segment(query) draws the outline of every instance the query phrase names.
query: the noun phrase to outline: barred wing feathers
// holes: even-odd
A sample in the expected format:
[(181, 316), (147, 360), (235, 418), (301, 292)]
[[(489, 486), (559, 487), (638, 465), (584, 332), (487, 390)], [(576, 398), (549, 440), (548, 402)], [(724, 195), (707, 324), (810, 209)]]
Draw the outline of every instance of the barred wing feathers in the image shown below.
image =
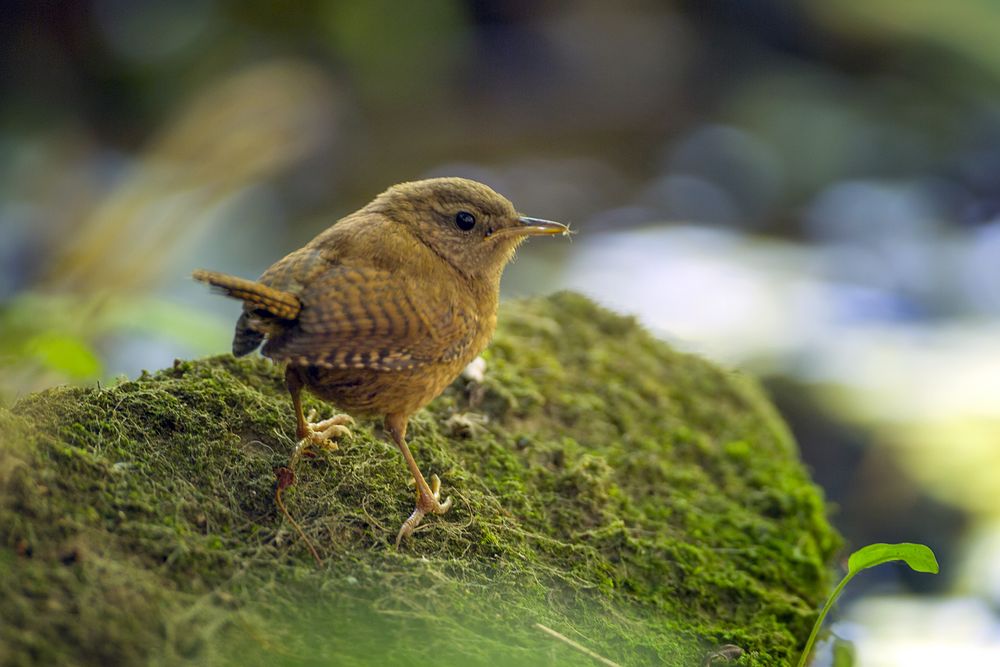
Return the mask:
[(314, 275), (306, 288), (297, 294), (303, 306), (294, 325), (266, 342), (263, 353), (273, 358), (285, 359), (298, 364), (344, 369), (352, 368), (397, 371), (456, 359), (466, 353), (474, 338), (477, 327), (475, 314), (444, 297), (416, 289), (388, 271), (372, 268), (356, 268), (332, 265), (319, 275)]

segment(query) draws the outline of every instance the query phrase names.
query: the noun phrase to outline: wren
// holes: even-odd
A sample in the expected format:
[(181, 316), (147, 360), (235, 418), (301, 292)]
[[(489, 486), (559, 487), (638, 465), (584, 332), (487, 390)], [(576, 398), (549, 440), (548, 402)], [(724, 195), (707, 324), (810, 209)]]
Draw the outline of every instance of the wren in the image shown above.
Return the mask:
[(339, 220), (304, 246), (276, 262), (255, 281), (210, 271), (196, 270), (192, 276), (243, 302), (243, 311), (237, 322), (232, 350), (235, 356), (247, 355), (263, 344), (262, 355), (286, 364), (285, 379), (295, 413), (299, 440), (336, 448), (331, 439), (348, 432), (349, 416), (339, 415), (313, 424), (302, 414), (301, 393), (303, 388), (355, 416), (384, 416), (385, 429), (400, 450), (417, 486), (416, 507), (397, 532), (396, 546), (415, 529), (427, 513), (444, 514), (451, 506), (451, 498), (440, 501), (440, 480), (435, 474), (428, 485), (405, 443), (409, 416), (438, 396), (488, 344), (496, 327), (501, 273), (527, 236), (570, 233), (564, 224), (519, 215), (511, 202), (482, 183), (459, 178), (437, 178), (394, 185), (361, 209)]

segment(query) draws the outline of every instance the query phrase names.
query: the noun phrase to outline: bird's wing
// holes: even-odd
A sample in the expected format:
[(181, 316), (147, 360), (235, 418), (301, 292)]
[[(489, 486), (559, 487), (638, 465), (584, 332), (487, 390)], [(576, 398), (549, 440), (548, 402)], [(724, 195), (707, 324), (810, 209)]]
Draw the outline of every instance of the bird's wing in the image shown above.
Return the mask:
[(454, 359), (464, 354), (472, 343), (477, 326), (474, 312), (440, 295), (422, 290), (389, 271), (373, 268), (329, 265), (326, 270), (314, 276), (297, 295), (302, 303), (302, 310), (293, 325), (267, 342), (263, 352), (272, 358), (331, 368), (363, 368), (389, 371), (409, 369), (432, 363)]
[(276, 289), (290, 292), (297, 295), (316, 278), (331, 268), (334, 264), (322, 250), (308, 245), (287, 255), (269, 267), (259, 278), (258, 282)]
[(231, 296), (244, 299), (243, 311), (236, 324), (232, 348), (234, 356), (243, 356), (252, 352), (268, 337), (273, 339), (284, 334), (297, 317), (301, 305), (296, 295), (312, 277), (328, 269), (332, 264), (321, 252), (314, 248), (307, 246), (286, 256), (267, 269), (257, 281), (249, 281), (212, 272), (198, 271), (193, 275), (197, 279), (215, 285)]

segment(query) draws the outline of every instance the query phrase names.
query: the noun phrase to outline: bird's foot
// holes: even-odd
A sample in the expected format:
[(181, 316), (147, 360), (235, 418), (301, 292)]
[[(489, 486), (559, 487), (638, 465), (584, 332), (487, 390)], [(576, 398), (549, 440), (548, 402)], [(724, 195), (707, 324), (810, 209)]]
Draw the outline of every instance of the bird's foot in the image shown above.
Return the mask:
[(452, 507), (452, 500), (449, 496), (444, 502), (439, 502), (441, 482), (437, 475), (433, 475), (430, 481), (430, 495), (424, 493), (419, 484), (416, 505), (414, 511), (402, 525), (397, 535), (395, 544), (398, 549), (402, 539), (409, 536), (421, 522), (424, 516), (429, 513), (436, 514), (444, 514)]
[(297, 434), (299, 442), (296, 448), (296, 454), (307, 454), (314, 449), (319, 449), (332, 452), (339, 448), (335, 441), (350, 436), (352, 431), (348, 428), (356, 423), (349, 415), (339, 414), (327, 419), (315, 423), (316, 411), (312, 409), (308, 416), (304, 432), (301, 428)]

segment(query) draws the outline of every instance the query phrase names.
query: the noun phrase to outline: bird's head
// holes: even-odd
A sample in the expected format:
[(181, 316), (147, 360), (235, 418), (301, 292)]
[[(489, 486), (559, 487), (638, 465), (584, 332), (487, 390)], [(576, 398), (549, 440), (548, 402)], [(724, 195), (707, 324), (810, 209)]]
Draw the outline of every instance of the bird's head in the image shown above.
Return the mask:
[(385, 215), (406, 226), (416, 239), (468, 277), (486, 276), (498, 278), (503, 268), (512, 257), (518, 245), (529, 236), (567, 234), (570, 228), (560, 223), (527, 217), (518, 213), (511, 202), (484, 184), (463, 178), (436, 178), (394, 185), (374, 200), (371, 205)]

